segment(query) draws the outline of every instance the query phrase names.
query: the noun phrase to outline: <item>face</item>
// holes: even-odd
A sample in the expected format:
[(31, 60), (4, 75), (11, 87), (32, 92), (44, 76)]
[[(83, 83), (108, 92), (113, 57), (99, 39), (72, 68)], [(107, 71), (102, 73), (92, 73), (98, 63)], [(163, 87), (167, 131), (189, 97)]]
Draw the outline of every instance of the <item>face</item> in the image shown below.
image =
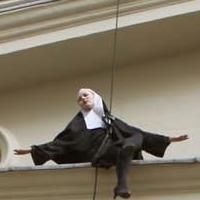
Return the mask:
[(78, 98), (78, 103), (81, 108), (86, 111), (88, 111), (92, 109), (94, 105), (94, 94), (90, 91), (86, 89), (82, 89), (79, 91)]

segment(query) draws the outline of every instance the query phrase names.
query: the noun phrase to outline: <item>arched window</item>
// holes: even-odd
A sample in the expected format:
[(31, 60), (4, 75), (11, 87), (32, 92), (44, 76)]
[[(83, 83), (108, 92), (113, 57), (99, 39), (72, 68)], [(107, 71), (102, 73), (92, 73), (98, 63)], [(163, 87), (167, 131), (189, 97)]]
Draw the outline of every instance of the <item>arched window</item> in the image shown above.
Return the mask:
[(0, 127), (0, 166), (10, 166), (15, 165), (16, 161), (16, 159), (13, 153), (13, 149), (17, 148), (19, 146), (17, 141), (14, 136), (10, 133), (9, 132), (9, 131), (4, 128)]

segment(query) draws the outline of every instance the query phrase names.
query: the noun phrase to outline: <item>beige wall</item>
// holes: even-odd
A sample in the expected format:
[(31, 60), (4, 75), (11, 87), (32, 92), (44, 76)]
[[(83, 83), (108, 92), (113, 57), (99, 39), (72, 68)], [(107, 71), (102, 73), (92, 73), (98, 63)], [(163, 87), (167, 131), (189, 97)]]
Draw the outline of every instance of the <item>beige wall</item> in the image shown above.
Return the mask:
[[(94, 189), (95, 173), (95, 169), (90, 167), (83, 167), (69, 168), (61, 166), (57, 166), (54, 168), (48, 169), (43, 166), (43, 170), (31, 170), (31, 168), (19, 168), (22, 170), (6, 171), (0, 174), (0, 198), (3, 200), (13, 199), (18, 200), (25, 200), (29, 199), (40, 200), (62, 200), (66, 199), (77, 200), (81, 199), (86, 200), (92, 199)], [(200, 196), (200, 176), (199, 171), (200, 167), (199, 163), (191, 164), (153, 165), (136, 166), (132, 166), (129, 175), (129, 188), (132, 194), (130, 200), (181, 200), (179, 199), (188, 200), (197, 200)], [(98, 176), (96, 198), (98, 200), (112, 200), (113, 190), (116, 183), (115, 169), (104, 170), (106, 169), (99, 169)]]
[[(186, 55), (167, 58), (127, 67), (118, 67), (116, 71), (113, 101), (113, 113), (129, 123), (147, 130), (168, 135), (175, 135), (185, 133), (189, 133), (191, 140), (178, 144), (172, 144), (169, 148), (165, 158), (180, 158), (195, 156), (199, 156), (200, 152), (198, 150), (200, 139), (199, 133), (200, 129), (198, 121), (200, 114), (200, 108), (199, 104), (200, 94), (200, 81), (199, 77), (200, 71), (199, 65), (200, 61), (199, 57), (199, 53), (196, 51)], [(33, 144), (43, 143), (52, 139), (58, 132), (62, 130), (78, 110), (78, 107), (75, 102), (77, 89), (81, 87), (90, 87), (100, 92), (109, 105), (110, 95), (110, 71), (104, 71), (80, 77), (72, 77), (72, 79), (58, 82), (52, 82), (45, 85), (38, 85), (37, 87), (20, 90), (1, 95), (0, 102), (0, 108), (1, 112), (0, 119), (0, 126), (4, 127), (14, 134), (20, 146), (27, 147)], [(23, 157), (22, 160), (27, 160), (27, 163), (31, 163), (30, 158)], [(147, 159), (151, 157), (146, 155)]]

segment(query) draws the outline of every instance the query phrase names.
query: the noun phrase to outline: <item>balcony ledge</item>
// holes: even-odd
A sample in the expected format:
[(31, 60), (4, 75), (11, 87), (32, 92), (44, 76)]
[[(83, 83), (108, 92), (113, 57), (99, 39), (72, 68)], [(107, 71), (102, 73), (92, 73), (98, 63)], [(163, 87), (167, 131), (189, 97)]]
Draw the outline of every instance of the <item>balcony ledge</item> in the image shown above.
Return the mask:
[[(5, 167), (0, 167), (0, 172), (19, 171), (41, 170), (57, 170), (64, 169), (83, 168), (90, 168), (91, 167), (91, 163), (75, 163), (71, 164), (66, 164), (52, 165), (34, 166), (25, 166), (21, 167), (17, 166)], [(192, 158), (166, 159), (162, 159), (144, 160), (133, 160), (132, 162), (132, 166), (139, 166), (158, 165), (174, 165), (189, 164), (193, 164), (200, 163), (200, 157), (190, 157)]]
[[(70, 199), (74, 200), (83, 199), (92, 199), (95, 180), (95, 168), (90, 167), (90, 163), (84, 163), (81, 164), (49, 166), (25, 167), (17, 167), (1, 168), (0, 172), (0, 198), (6, 200), (10, 199), (21, 200), (29, 199), (34, 200), (57, 200)], [(200, 177), (199, 168), (200, 170), (199, 158), (190, 158), (188, 159), (175, 159), (165, 160), (143, 161), (134, 161), (130, 171), (129, 181), (130, 189), (133, 193), (134, 199), (142, 199), (146, 200), (161, 199), (169, 199), (173, 200), (177, 199), (188, 199), (192, 197), (199, 200), (200, 194)], [(111, 199), (112, 195), (112, 191), (116, 181), (114, 168), (107, 170), (99, 169), (98, 174), (96, 198), (102, 200), (107, 199)]]

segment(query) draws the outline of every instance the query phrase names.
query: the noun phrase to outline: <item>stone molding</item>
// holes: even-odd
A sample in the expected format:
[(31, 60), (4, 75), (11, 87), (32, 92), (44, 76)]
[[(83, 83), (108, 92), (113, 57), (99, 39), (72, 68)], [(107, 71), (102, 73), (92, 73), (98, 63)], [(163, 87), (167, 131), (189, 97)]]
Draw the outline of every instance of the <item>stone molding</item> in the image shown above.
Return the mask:
[[(22, 200), (32, 199), (37, 200), (45, 200), (49, 199), (54, 200), (73, 199), (71, 200), (87, 199), (91, 199), (94, 191), (93, 192), (95, 177), (95, 169), (90, 167), (83, 167), (79, 168), (66, 168), (43, 170), (29, 170), (2, 172), (0, 174), (1, 181), (0, 184), (0, 198), (5, 200), (9, 199)], [(129, 181), (130, 189), (133, 193), (133, 196), (137, 199), (149, 200), (156, 199), (189, 199), (186, 197), (193, 197), (191, 199), (199, 199), (200, 192), (200, 180), (199, 171), (200, 167), (199, 163), (184, 163), (186, 164), (160, 165), (134, 166), (130, 169)], [(98, 181), (96, 197), (103, 200), (110, 199), (112, 198), (112, 191), (116, 181), (114, 169), (104, 170), (106, 169), (99, 169), (98, 176)]]
[(6, 167), (13, 166), (17, 166), (18, 164), (19, 159), (15, 157), (13, 151), (14, 149), (19, 147), (18, 141), (16, 139), (13, 134), (12, 135), (9, 131), (2, 127), (0, 127), (0, 151), (1, 155), (0, 162), (0, 167)]
[[(39, 5), (36, 4), (32, 5), (31, 0), (27, 1), (30, 2), (30, 6), (28, 6), (28, 2), (24, 7), (24, 0), (18, 0), (14, 2), (18, 4), (18, 10), (13, 4), (13, 10), (11, 4), (7, 4), (6, 8), (6, 1), (0, 4), (0, 42), (6, 42), (29, 37), (54, 31), (91, 23), (113, 18), (116, 16), (116, 0), (72, 0), (58, 0), (41, 4), (41, 0), (38, 1)], [(189, 0), (148, 0), (150, 1), (142, 0), (120, 0), (120, 16), (122, 16), (148, 10), (186, 2), (189, 2)], [(10, 10), (7, 9), (10, 7)], [(22, 6), (20, 9), (20, 5)], [(49, 0), (42, 0), (47, 1)]]

